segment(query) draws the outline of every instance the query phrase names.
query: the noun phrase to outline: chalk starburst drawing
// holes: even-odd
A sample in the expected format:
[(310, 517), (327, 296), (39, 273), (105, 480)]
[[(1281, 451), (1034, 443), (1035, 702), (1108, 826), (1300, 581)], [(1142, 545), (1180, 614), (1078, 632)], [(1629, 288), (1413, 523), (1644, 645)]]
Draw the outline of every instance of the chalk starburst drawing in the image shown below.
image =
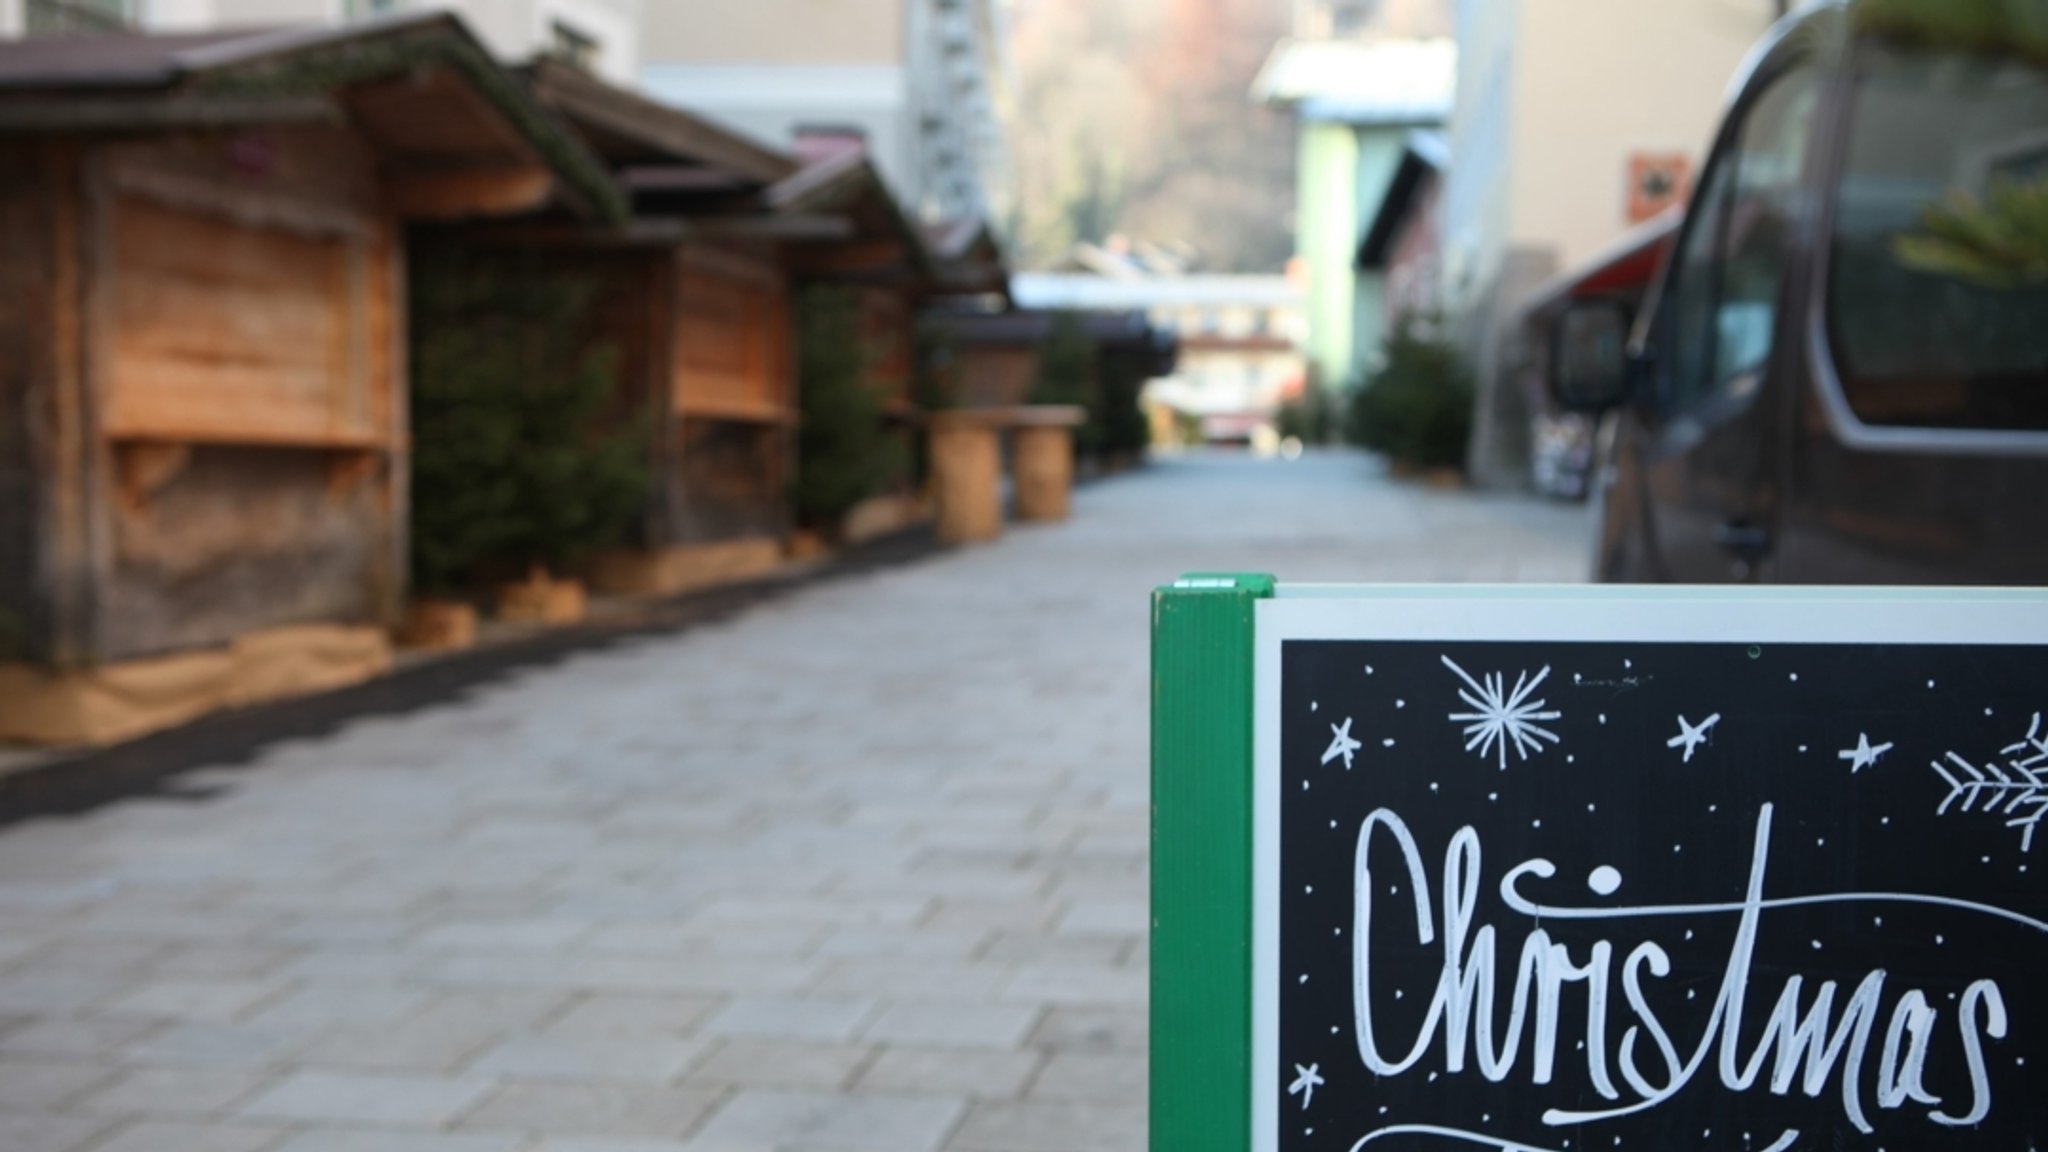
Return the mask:
[(1936, 812), (1946, 816), (1952, 808), (1961, 813), (1976, 813), (2005, 817), (2006, 827), (2021, 829), (2021, 851), (2029, 853), (2036, 829), (2048, 813), (2048, 733), (2044, 733), (2041, 713), (2034, 714), (2025, 738), (2000, 750), (2001, 765), (1995, 758), (1978, 765), (1951, 750), (1944, 761), (1934, 761), (1932, 768), (1951, 788)]
[(1547, 701), (1530, 697), (1552, 671), (1547, 665), (1532, 677), (1526, 672), (1519, 673), (1512, 691), (1506, 688), (1505, 673), (1488, 673), (1482, 681), (1476, 679), (1445, 655), (1441, 662), (1468, 685), (1457, 693), (1474, 711), (1448, 714), (1448, 720), (1465, 724), (1466, 751), (1477, 751), (1481, 757), (1496, 756), (1500, 770), (1505, 771), (1510, 745), (1522, 762), (1544, 749), (1544, 740), (1554, 745), (1561, 742), (1560, 736), (1537, 723), (1561, 719), (1561, 712), (1546, 709)]

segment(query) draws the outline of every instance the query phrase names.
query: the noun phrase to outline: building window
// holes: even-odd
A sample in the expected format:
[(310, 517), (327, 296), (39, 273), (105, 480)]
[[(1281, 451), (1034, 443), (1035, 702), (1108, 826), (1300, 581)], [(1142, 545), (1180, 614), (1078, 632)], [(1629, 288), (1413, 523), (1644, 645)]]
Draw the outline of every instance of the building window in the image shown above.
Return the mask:
[(135, 20), (134, 0), (27, 0), (25, 15), (26, 32), (31, 35), (108, 32), (130, 28)]
[(600, 43), (595, 37), (557, 18), (550, 22), (547, 54), (557, 60), (586, 71), (594, 69), (600, 54)]

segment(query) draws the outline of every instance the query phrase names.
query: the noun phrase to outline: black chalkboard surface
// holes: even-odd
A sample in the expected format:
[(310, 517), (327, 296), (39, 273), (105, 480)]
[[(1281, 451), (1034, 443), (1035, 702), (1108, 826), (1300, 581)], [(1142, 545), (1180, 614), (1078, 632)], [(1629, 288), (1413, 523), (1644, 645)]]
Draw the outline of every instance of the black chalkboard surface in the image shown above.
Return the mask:
[(1276, 768), (1267, 781), (1277, 848), (1277, 931), (1262, 943), (1274, 1035), (1263, 1067), (1271, 1126), (1253, 1145), (1294, 1152), (1473, 1147), (1567, 1152), (1589, 1149), (2048, 1149), (2048, 848), (2048, 649), (2026, 645), (1382, 641), (1290, 638), (1280, 645)]

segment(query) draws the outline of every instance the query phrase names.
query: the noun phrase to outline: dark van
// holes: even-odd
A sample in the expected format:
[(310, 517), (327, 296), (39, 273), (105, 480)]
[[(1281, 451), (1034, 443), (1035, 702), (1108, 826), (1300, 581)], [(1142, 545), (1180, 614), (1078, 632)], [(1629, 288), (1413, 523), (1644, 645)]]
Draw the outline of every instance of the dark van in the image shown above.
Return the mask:
[[(1938, 4), (1816, 4), (1781, 22), (1747, 64), (1664, 271), (1639, 317), (1614, 304), (1575, 306), (1558, 322), (1552, 378), (1561, 403), (1604, 414), (1603, 523), (1596, 576), (1607, 581), (2048, 584), (2048, 48), (2035, 29), (2012, 29), (2018, 48), (1976, 26), (1974, 41), (1938, 17), (1921, 27), (1899, 12)], [(1999, 6), (1954, 4), (1977, 14)]]

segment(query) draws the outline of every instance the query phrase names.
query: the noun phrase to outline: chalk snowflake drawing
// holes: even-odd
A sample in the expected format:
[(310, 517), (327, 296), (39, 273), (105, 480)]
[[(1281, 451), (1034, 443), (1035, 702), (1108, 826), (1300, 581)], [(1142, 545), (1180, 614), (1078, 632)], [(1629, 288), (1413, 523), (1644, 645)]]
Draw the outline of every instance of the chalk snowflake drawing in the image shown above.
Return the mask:
[(1931, 767), (1951, 788), (1936, 812), (1945, 816), (1952, 807), (1963, 813), (1974, 812), (2006, 817), (2006, 827), (2021, 829), (2021, 850), (2029, 853), (2036, 829), (2048, 813), (2048, 733), (2044, 733), (2041, 713), (2034, 714), (2025, 738), (2000, 750), (2004, 765), (1992, 760), (1978, 766), (1951, 750), (1945, 761), (1935, 761)]
[(1561, 737), (1535, 722), (1559, 720), (1562, 713), (1546, 709), (1546, 700), (1529, 698), (1552, 671), (1547, 665), (1532, 677), (1526, 672), (1519, 673), (1512, 692), (1506, 689), (1504, 673), (1487, 673), (1483, 683), (1475, 679), (1451, 659), (1444, 655), (1441, 662), (1469, 686), (1457, 693), (1474, 711), (1448, 714), (1450, 721), (1465, 723), (1466, 751), (1477, 751), (1482, 758), (1497, 755), (1499, 769), (1505, 772), (1510, 744), (1522, 762), (1544, 749), (1543, 741), (1558, 745)]

